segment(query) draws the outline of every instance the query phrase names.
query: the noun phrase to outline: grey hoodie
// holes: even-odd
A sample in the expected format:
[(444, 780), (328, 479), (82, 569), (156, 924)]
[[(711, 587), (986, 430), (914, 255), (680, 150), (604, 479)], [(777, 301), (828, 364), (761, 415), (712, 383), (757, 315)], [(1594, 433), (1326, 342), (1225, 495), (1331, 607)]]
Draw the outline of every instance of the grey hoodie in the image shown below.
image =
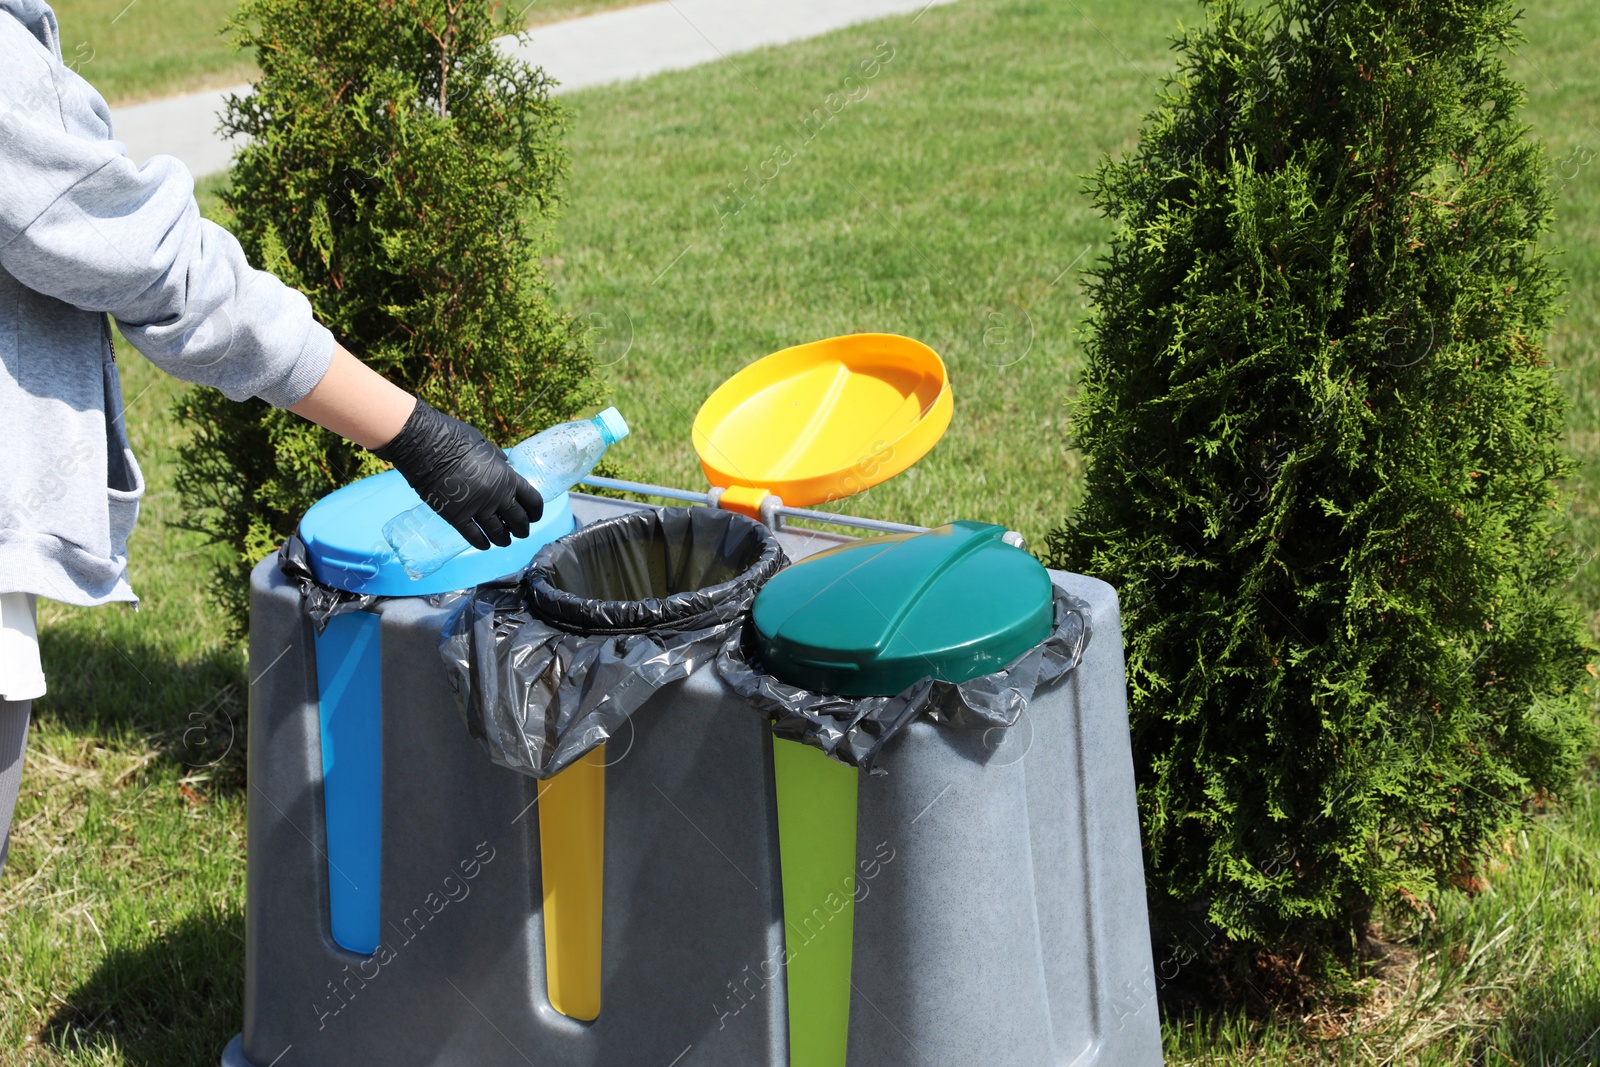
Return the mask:
[(27, 592), (81, 606), (136, 599), (126, 577), (126, 547), (144, 485), (124, 428), (122, 399), (106, 315), (114, 317), (124, 336), (154, 364), (179, 378), (216, 387), (236, 401), (253, 395), (281, 408), (296, 403), (320, 380), (332, 358), (334, 338), (314, 320), (306, 297), (248, 264), (235, 238), (197, 214), (190, 175), (176, 159), (158, 156), (137, 168), (111, 136), (110, 113), (101, 95), (62, 62), (56, 17), (42, 0), (0, 0), (0, 592)]

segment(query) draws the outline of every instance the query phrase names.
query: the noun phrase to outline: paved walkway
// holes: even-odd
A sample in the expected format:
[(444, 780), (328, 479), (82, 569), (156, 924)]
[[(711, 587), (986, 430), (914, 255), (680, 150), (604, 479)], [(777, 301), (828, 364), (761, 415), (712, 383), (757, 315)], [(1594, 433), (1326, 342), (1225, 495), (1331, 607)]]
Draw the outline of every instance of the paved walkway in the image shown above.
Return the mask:
[[(525, 46), (510, 38), (502, 38), (502, 48), (544, 69), (567, 91), (635, 79), (721, 60), (736, 54), (814, 37), (845, 26), (898, 15), (914, 22), (926, 9), (955, 0), (666, 0), (537, 27)], [(247, 84), (113, 109), (113, 134), (127, 146), (129, 156), (140, 163), (155, 154), (176, 155), (197, 177), (223, 170), (230, 162), (232, 146), (215, 132), (225, 96), (249, 91)]]

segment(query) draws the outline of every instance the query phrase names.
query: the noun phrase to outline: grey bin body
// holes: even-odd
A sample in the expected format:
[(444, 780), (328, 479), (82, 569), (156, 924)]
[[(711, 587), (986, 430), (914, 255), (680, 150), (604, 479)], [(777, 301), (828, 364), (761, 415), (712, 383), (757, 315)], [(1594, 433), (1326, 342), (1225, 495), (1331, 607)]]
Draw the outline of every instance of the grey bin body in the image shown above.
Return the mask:
[[(383, 725), (381, 949), (371, 958), (343, 950), (331, 939), (313, 639), (295, 590), (268, 559), (252, 575), (245, 1028), (222, 1055), (224, 1067), (419, 1065), (578, 1067), (780, 1067), (789, 1063), (784, 940), (770, 733), (764, 719), (722, 685), (712, 664), (657, 693), (608, 746), (601, 1015), (590, 1023), (553, 1011), (546, 997), (535, 779), (493, 765), (462, 725), (435, 647), (447, 610), (408, 598), (380, 603)], [(985, 735), (916, 722), (883, 753), (886, 776), (860, 778), (857, 855), (866, 862), (857, 892), (848, 1067), (1144, 1067), (1162, 1062), (1140, 852), (1117, 599), (1107, 584), (1054, 571), (1051, 579), (1092, 606), (1094, 633), (1079, 668), (1062, 684), (1038, 694), (1018, 726)], [(836, 535), (786, 528), (779, 537), (792, 560), (846, 541)], [(574, 495), (580, 525), (639, 506)]]

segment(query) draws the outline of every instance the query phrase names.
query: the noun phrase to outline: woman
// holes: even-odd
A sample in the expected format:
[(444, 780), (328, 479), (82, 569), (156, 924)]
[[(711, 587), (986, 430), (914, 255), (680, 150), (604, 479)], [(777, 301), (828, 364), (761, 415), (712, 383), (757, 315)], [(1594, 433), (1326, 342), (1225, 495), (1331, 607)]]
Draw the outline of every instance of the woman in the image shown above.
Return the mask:
[(237, 240), (199, 215), (191, 177), (176, 159), (158, 156), (137, 168), (113, 136), (104, 98), (62, 62), (56, 18), (44, 0), (0, 0), (0, 511), (0, 835), (0, 872), (3, 868), (20, 777), (31, 701), (45, 693), (35, 630), (36, 597), (84, 606), (137, 599), (126, 578), (126, 545), (145, 486), (126, 434), (109, 319), (153, 364), (181, 379), (215, 387), (236, 401), (254, 396), (316, 422), (390, 461), (429, 504), (479, 549), (524, 536), (543, 511), (540, 496), (478, 431), (432, 408), (364, 366), (315, 321), (307, 298), (247, 263)]

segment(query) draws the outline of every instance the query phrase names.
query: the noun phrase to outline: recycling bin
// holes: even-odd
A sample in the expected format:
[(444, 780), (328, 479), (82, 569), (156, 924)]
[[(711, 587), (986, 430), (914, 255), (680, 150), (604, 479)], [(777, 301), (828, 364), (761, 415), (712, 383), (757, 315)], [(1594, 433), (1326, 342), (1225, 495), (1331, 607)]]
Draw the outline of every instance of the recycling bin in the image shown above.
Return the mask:
[[(1161, 1062), (1124, 707), (1115, 597), (1100, 582), (1048, 571), (991, 525), (959, 522), (929, 532), (856, 541), (809, 555), (770, 581), (755, 599), (752, 624), (725, 680), (772, 717), (785, 923), (792, 1065), (1153, 1064)], [(820, 748), (883, 772), (871, 775), (824, 756)]]
[[(781, 351), (746, 368), (710, 397), (694, 423), (694, 444), (713, 487), (700, 507), (670, 510), (574, 493), (551, 502), (532, 542), (456, 560), (429, 585), (385, 586), (385, 557), (372, 532), (403, 503), (361, 482), (342, 491), (362, 518), (322, 528), (332, 506), (301, 524), (316, 583), (294, 581), (269, 559), (252, 573), (246, 970), (243, 1032), (223, 1052), (224, 1067), (539, 1064), (543, 1067), (794, 1067), (1152, 1065), (1161, 1063), (1116, 596), (1102, 581), (1044, 569), (980, 523), (870, 540), (788, 525), (797, 508), (839, 499), (904, 470), (937, 441), (951, 415), (949, 380), (936, 354), (908, 338), (865, 334)], [(658, 531), (680, 520), (739, 540), (759, 519), (755, 568), (773, 540), (791, 566), (764, 577), (753, 618), (717, 621), (721, 646), (671, 665), (630, 640), (651, 627), (594, 625), (553, 600), (648, 602), (653, 584), (585, 585), (605, 554), (566, 550), (594, 530)], [(491, 584), (538, 553), (579, 560), (549, 591)], [(708, 588), (740, 577), (731, 571), (694, 577)]]
[(379, 909), (381, 841), (384, 818), (382, 748), (384, 654), (380, 614), (369, 609), (382, 598), (438, 595), (473, 586), (519, 569), (544, 545), (574, 530), (569, 496), (560, 495), (551, 500), (527, 536), (504, 548), (466, 549), (427, 578), (414, 581), (385, 543), (382, 523), (421, 504), (398, 471), (391, 471), (361, 480), (326, 497), (308, 510), (291, 542), (280, 555), (289, 571), (297, 572), (311, 623), (312, 662), (326, 843), (330, 936), (344, 950), (367, 955), (377, 950), (382, 932)]
[[(333, 928), (334, 880), (361, 891), (367, 878), (334, 863), (322, 749), (316, 639), (299, 591), (269, 559), (252, 576), (245, 1027), (223, 1056), (224, 1067), (384, 1064), (628, 1067), (641, 1063), (739, 1067), (792, 1065), (790, 974), (844, 941), (851, 969), (842, 986), (837, 966), (813, 969), (794, 1006), (825, 1021), (847, 994), (848, 1064), (1157, 1065), (1160, 1049), (1138, 839), (1116, 595), (1101, 581), (1050, 571), (1051, 584), (1088, 604), (1094, 631), (1075, 670), (1058, 686), (1036, 694), (1016, 727), (960, 732), (923, 719), (906, 725), (882, 755), (883, 776), (866, 774), (774, 733), (709, 663), (647, 701), (606, 745), (601, 1012), (588, 1023), (560, 1013), (549, 1000), (537, 805), (545, 782), (492, 764), (464, 727), (435, 646), (454, 605), (417, 597), (382, 600), (363, 613), (375, 619), (379, 788), (376, 858), (379, 945), (369, 953), (340, 945)], [(780, 821), (794, 815), (798, 834), (819, 833), (821, 883), (785, 896)], [(776, 535), (791, 561), (856, 542), (836, 534), (787, 528)], [(779, 760), (792, 787), (814, 774), (820, 820), (779, 809)], [(572, 494), (572, 516), (584, 525), (644, 510), (642, 505)], [(839, 798), (841, 778), (857, 789), (848, 857), (836, 833), (851, 810)]]
[[(765, 723), (718, 682), (710, 663), (658, 693), (605, 745), (603, 777), (580, 761), (547, 781), (493, 765), (462, 723), (438, 650), (441, 631), (462, 605), (450, 594), (352, 600), (320, 636), (302, 591), (271, 558), (252, 572), (249, 790), (244, 1028), (222, 1055), (227, 1067), (309, 1064), (579, 1065), (696, 1062), (690, 1047), (715, 1046), (716, 1063), (782, 1063), (787, 1025), (780, 1005), (723, 1019), (714, 1011), (740, 970), (781, 950), (770, 736)], [(552, 850), (546, 809), (558, 800), (603, 819), (603, 876), (597, 910), (568, 895), (566, 918), (551, 923), (552, 883), (573, 884), (573, 870), (544, 862)], [(340, 558), (320, 573), (361, 572), (382, 552), (361, 553), (369, 536), (325, 528), (310, 512), (300, 530), (312, 552)], [(601, 1012), (581, 1019), (584, 975), (568, 969), (568, 1003), (561, 1004), (561, 953), (551, 934), (582, 950), (596, 913), (604, 916), (599, 952), (575, 963), (599, 967)], [(652, 510), (575, 494), (547, 503), (546, 522), (592, 528)], [(365, 483), (356, 483), (351, 526), (377, 525), (398, 508), (372, 506)], [(567, 820), (553, 851), (586, 864), (590, 846)], [(550, 789), (577, 771), (574, 795), (562, 799)], [(597, 776), (603, 781), (602, 812), (585, 792)], [(360, 627), (353, 639), (339, 637), (341, 626)]]

